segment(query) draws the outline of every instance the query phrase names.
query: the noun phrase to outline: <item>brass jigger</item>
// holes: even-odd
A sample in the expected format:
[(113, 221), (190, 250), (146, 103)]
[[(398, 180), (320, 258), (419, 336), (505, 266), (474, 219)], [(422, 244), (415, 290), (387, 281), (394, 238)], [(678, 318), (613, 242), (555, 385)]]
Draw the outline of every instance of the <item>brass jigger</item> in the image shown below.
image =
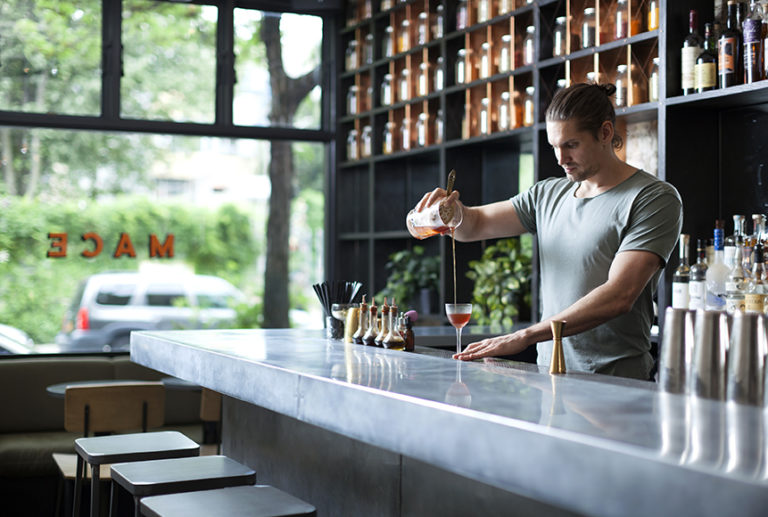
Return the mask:
[(553, 350), (551, 359), (550, 372), (552, 374), (559, 374), (566, 373), (566, 369), (564, 355), (562, 345), (562, 333), (565, 325), (565, 321), (553, 321), (550, 322), (553, 336)]

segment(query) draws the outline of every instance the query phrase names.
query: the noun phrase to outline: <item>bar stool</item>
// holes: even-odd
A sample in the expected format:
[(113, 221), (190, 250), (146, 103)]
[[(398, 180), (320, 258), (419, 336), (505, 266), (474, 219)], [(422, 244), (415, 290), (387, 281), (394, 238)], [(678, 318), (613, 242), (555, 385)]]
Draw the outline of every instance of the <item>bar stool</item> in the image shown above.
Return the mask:
[(214, 515), (261, 517), (285, 517), (316, 516), (316, 509), (311, 505), (289, 494), (269, 485), (254, 485), (201, 491), (148, 497), (141, 500), (141, 514), (147, 517), (208, 517)]
[(225, 456), (213, 455), (174, 459), (167, 459), (113, 464), (111, 468), (112, 483), (112, 497), (111, 514), (115, 516), (117, 494), (116, 489), (118, 485), (130, 493), (134, 497), (136, 517), (140, 515), (140, 501), (142, 497), (221, 488), (255, 484), (256, 478), (255, 471)]
[(158, 382), (96, 384), (67, 387), (65, 397), (65, 429), (74, 431), (82, 430), (85, 436), (75, 440), (74, 446), (77, 458), (73, 510), (73, 516), (79, 516), (82, 484), (86, 462), (91, 468), (91, 504), (90, 513), (92, 517), (99, 515), (100, 506), (100, 472), (103, 465), (117, 462), (138, 461), (163, 458), (179, 458), (199, 455), (199, 445), (181, 433), (174, 431), (148, 432), (115, 435), (87, 437), (88, 432), (110, 432), (140, 428), (145, 432), (147, 428), (161, 426), (164, 419), (164, 386)]

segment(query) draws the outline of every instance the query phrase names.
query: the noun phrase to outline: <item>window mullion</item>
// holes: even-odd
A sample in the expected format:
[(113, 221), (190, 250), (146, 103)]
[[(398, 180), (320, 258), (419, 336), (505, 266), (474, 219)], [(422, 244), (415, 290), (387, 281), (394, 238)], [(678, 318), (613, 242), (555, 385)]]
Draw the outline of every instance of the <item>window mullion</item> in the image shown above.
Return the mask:
[(123, 71), (121, 31), (122, 13), (122, 0), (102, 0), (102, 75), (101, 112), (102, 118), (109, 120), (118, 120), (120, 115), (120, 95), (121, 79)]
[(231, 126), (233, 122), (233, 108), (234, 86), (236, 79), (234, 65), (234, 0), (224, 0), (219, 7), (216, 50), (217, 59), (216, 70), (216, 125)]

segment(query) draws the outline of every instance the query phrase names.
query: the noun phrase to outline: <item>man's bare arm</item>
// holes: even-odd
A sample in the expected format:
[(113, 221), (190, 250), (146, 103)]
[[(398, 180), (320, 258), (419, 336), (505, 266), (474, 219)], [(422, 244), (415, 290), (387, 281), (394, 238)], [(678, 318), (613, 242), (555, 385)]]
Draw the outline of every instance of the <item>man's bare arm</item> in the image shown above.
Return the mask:
[[(549, 319), (566, 321), (564, 335), (572, 335), (588, 330), (629, 311), (642, 291), (662, 264), (660, 257), (650, 251), (627, 251), (618, 254), (612, 263), (607, 281), (558, 314)], [(520, 331), (470, 344), (463, 353), (454, 355), (455, 359), (468, 360), (477, 359), (482, 357), (514, 354), (520, 352), (532, 344), (552, 339), (549, 320), (545, 320)]]

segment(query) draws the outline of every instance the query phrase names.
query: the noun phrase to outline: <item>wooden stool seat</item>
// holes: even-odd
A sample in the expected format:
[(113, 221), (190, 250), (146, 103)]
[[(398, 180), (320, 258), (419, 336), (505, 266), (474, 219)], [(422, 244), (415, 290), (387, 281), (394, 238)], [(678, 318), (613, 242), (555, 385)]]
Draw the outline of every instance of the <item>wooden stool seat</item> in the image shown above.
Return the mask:
[(148, 497), (141, 500), (141, 513), (148, 517), (209, 517), (213, 515), (225, 515), (229, 517), (283, 517), (316, 516), (316, 510), (313, 506), (289, 494), (269, 485), (256, 485), (227, 488)]
[(112, 464), (111, 471), (113, 492), (118, 484), (134, 497), (136, 512), (138, 517), (140, 499), (146, 496), (205, 490), (254, 484), (256, 480), (255, 471), (225, 456), (216, 455)]

